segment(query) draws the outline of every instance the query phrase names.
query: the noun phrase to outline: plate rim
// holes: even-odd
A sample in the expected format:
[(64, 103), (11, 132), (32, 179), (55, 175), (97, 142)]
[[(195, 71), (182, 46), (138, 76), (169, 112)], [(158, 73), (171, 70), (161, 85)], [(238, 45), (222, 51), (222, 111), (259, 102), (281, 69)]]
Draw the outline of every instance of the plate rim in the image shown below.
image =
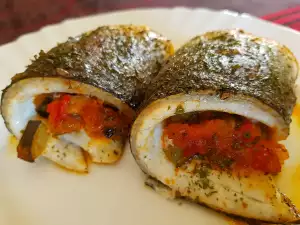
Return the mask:
[(248, 13), (240, 13), (232, 10), (224, 9), (219, 10), (206, 7), (196, 7), (196, 8), (181, 6), (177, 6), (173, 7), (154, 7), (156, 8), (143, 7), (135, 9), (134, 8), (130, 9), (123, 9), (97, 13), (79, 17), (67, 18), (59, 22), (43, 26), (36, 30), (22, 34), (11, 41), (0, 45), (0, 54), (3, 49), (13, 45), (18, 42), (23, 41), (32, 37), (46, 30), (52, 29), (75, 22), (92, 18), (106, 16), (116, 14), (120, 14), (141, 11), (145, 12), (150, 11), (164, 11), (162, 10), (171, 11), (179, 10), (186, 11), (193, 11), (191, 12), (200, 11), (205, 11), (215, 13), (231, 15), (231, 16), (238, 17), (249, 20), (253, 20), (265, 23), (271, 26), (274, 26), (279, 29), (283, 29), (287, 31), (295, 34), (300, 35), (300, 32), (294, 29), (278, 24), (263, 19), (255, 16)]

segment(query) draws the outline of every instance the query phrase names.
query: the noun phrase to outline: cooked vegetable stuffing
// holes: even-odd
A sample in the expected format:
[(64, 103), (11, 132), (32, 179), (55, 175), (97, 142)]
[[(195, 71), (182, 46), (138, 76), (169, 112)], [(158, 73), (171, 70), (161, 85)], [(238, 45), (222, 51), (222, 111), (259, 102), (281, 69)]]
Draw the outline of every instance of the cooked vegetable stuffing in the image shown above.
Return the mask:
[[(229, 114), (210, 112), (205, 112), (206, 115), (198, 115), (196, 116), (203, 119), (197, 123), (186, 123), (186, 117), (180, 122), (173, 123), (174, 118), (168, 119), (164, 129), (163, 140), (163, 145), (166, 153), (174, 157), (168, 157), (172, 161), (178, 162), (186, 158), (186, 160), (198, 154), (215, 169), (232, 169), (236, 171), (250, 172), (252, 170), (263, 171), (261, 172), (276, 174), (281, 171), (282, 164), (288, 157), (288, 153), (284, 146), (278, 143), (272, 136), (272, 132), (263, 124)], [(192, 118), (196, 115), (190, 115)]]
[[(130, 25), (113, 25), (111, 26), (103, 26), (75, 37), (69, 38), (66, 42), (60, 43), (48, 51), (41, 50), (24, 72), (14, 75), (11, 83), (3, 92), (1, 102), (2, 115), (9, 131), (19, 139), (23, 140), (22, 133), (30, 120), (39, 120), (41, 125), (37, 132), (39, 138), (29, 140), (34, 143), (45, 139), (45, 143), (41, 145), (42, 151), (40, 155), (45, 157), (68, 169), (86, 173), (87, 167), (83, 151), (87, 152), (92, 162), (109, 164), (117, 162), (121, 158), (128, 132), (135, 115), (135, 110), (141, 103), (145, 94), (145, 88), (157, 73), (164, 62), (173, 52), (172, 43), (164, 37), (147, 27)], [(30, 161), (29, 148), (19, 148), (19, 158)]]
[(87, 132), (88, 136), (96, 138), (113, 138), (122, 137), (123, 135), (127, 135), (131, 120), (130, 118), (118, 111), (106, 105), (100, 100), (86, 96), (62, 94), (46, 106), (46, 110), (49, 115), (48, 119), (49, 127), (52, 133), (56, 135), (60, 135), (66, 133), (77, 132), (83, 129)]

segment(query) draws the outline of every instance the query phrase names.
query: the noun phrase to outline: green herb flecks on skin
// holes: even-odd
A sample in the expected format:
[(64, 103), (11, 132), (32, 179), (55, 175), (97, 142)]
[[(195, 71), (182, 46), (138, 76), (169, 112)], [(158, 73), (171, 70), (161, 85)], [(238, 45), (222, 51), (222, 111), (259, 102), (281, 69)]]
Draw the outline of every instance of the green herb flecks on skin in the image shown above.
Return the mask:
[(176, 115), (181, 114), (183, 114), (185, 112), (183, 106), (182, 105), (178, 105), (176, 108), (175, 113)]
[(73, 80), (92, 85), (107, 91), (128, 104), (133, 107), (137, 107), (143, 99), (145, 88), (150, 82), (159, 70), (162, 64), (169, 55), (173, 54), (173, 48), (171, 43), (167, 39), (144, 26), (120, 25), (114, 26), (104, 26), (74, 38), (69, 38), (66, 42), (58, 44), (48, 52), (41, 51), (23, 73), (18, 74), (12, 78), (12, 82), (14, 83), (20, 80), (32, 77), (58, 77)]
[(194, 38), (177, 50), (174, 56), (170, 57), (168, 61), (160, 71), (147, 90), (145, 104), (146, 105), (158, 99), (165, 98), (172, 95), (202, 90), (212, 90), (216, 92), (227, 90), (234, 94), (239, 94), (251, 97), (260, 101), (267, 105), (279, 113), (284, 119), (287, 125), (291, 122), (291, 113), (296, 101), (296, 97), (294, 91), (294, 86), (296, 78), (294, 71), (294, 65), (298, 64), (295, 59), (286, 47), (272, 41), (262, 38), (257, 38), (240, 30), (210, 32)]
[(216, 191), (212, 191), (208, 193), (205, 193), (206, 196), (209, 197), (213, 195), (214, 194), (219, 193)]
[(241, 69), (241, 65), (237, 64), (233, 65), (231, 68), (233, 73), (236, 72), (240, 67)]

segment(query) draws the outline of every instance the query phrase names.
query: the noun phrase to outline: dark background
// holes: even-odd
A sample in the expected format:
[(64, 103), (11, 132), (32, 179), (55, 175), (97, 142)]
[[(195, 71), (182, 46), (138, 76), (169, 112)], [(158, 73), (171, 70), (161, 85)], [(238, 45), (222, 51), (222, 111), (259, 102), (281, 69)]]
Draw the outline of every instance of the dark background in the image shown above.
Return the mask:
[(146, 7), (173, 7), (177, 6), (196, 7), (205, 7), (217, 9), (228, 9), (239, 12), (245, 12), (259, 17), (282, 10), (300, 5), (300, 0), (121, 0), (38, 0), (0, 0), (0, 44), (8, 42), (14, 39), (20, 35), (29, 32), (34, 31), (45, 25), (59, 22), (67, 18), (78, 17), (91, 14), (124, 9)]

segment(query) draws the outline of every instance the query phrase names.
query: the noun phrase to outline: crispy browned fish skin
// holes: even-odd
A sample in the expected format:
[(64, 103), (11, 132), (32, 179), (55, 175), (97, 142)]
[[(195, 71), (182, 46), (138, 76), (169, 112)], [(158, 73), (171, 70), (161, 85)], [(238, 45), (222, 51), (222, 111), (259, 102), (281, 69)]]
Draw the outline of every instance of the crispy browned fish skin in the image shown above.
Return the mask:
[[(120, 25), (114, 26), (104, 26), (75, 38), (69, 38), (69, 40), (56, 46), (46, 53), (42, 50), (39, 54), (23, 73), (18, 74), (12, 78), (12, 84), (24, 79), (34, 77), (60, 77), (74, 80), (101, 88), (119, 98), (133, 107), (138, 106), (142, 99), (144, 88), (157, 73), (165, 59), (174, 51), (171, 42), (164, 37), (145, 26)], [(4, 91), (2, 97), (9, 87), (7, 87)]]
[[(295, 58), (289, 58), (292, 54), (287, 48), (276, 43), (262, 38), (258, 38), (241, 30), (231, 31), (224, 30), (224, 31), (209, 32), (203, 35), (194, 38), (179, 49), (168, 61), (150, 85), (147, 92), (145, 105), (157, 100), (171, 95), (193, 91), (209, 89), (225, 92), (237, 93), (252, 97), (259, 100), (272, 108), (282, 116), (288, 125), (291, 121), (291, 113), (296, 101), (296, 97), (294, 92), (294, 88), (296, 77), (290, 76)], [(274, 44), (277, 48), (272, 48)]]

